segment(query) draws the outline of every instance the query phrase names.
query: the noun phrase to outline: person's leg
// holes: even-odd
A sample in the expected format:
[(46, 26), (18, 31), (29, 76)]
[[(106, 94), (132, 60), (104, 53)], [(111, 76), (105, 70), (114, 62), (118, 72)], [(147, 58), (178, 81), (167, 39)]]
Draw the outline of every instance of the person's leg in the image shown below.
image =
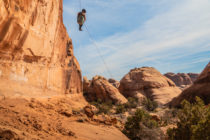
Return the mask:
[(79, 23), (79, 29), (81, 32), (81, 25)]
[(82, 28), (83, 24), (79, 25), (79, 30), (82, 31)]

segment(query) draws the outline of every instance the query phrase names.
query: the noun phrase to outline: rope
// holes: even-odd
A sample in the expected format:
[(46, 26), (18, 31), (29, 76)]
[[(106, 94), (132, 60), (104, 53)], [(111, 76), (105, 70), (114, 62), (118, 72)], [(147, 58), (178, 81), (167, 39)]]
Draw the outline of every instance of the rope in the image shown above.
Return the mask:
[(93, 42), (94, 46), (95, 46), (98, 53), (101, 58), (101, 60), (102, 60), (104, 64), (106, 69), (107, 69), (108, 75), (109, 73), (110, 78), (113, 77), (105, 61), (105, 60), (101, 54), (100, 50), (98, 46), (95, 41), (94, 41), (92, 36), (89, 31), (86, 24), (84, 24), (86, 29), (91, 41)]
[[(101, 60), (102, 60), (107, 71), (109, 76), (111, 77), (109, 78), (113, 77), (105, 61), (105, 60), (101, 54), (100, 50), (98, 46), (94, 40), (88, 29), (86, 24), (84, 24), (87, 32), (91, 41), (93, 42), (94, 46), (95, 46), (98, 53), (101, 58)], [(82, 11), (82, 0), (79, 0), (80, 11), (81, 9)]]
[(81, 0), (79, 0), (80, 11), (81, 9), (82, 11), (82, 4)]

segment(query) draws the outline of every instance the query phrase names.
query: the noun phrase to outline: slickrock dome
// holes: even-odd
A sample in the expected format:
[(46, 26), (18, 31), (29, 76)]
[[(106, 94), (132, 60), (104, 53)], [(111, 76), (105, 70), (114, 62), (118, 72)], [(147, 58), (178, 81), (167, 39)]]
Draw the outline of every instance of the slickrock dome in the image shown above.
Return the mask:
[(160, 104), (165, 104), (169, 102), (173, 98), (177, 96), (181, 93), (181, 90), (175, 86), (175, 85), (171, 80), (164, 76), (158, 71), (154, 68), (150, 67), (143, 67), (141, 68), (137, 68), (130, 70), (130, 72), (123, 77), (120, 82), (120, 86), (119, 89), (121, 93), (127, 97), (142, 97), (142, 95), (143, 95), (151, 99), (156, 101)]

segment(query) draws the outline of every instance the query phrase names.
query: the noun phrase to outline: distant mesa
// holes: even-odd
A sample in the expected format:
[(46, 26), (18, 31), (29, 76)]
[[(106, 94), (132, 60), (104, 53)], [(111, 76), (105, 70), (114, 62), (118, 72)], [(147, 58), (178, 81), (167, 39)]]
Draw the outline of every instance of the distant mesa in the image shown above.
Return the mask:
[(197, 96), (203, 99), (206, 104), (209, 104), (210, 102), (210, 63), (208, 63), (208, 64), (203, 71), (195, 81), (193, 85), (192, 85), (188, 88), (183, 91), (179, 96), (175, 98), (169, 103), (171, 107), (172, 106), (179, 107), (181, 102), (185, 99), (191, 102), (193, 102), (194, 101), (196, 96)]
[(179, 73), (175, 74), (175, 73), (170, 72), (163, 75), (165, 76), (173, 81), (176, 85), (177, 86), (181, 88), (181, 89), (185, 88), (190, 85), (192, 85), (194, 81), (198, 78), (199, 74), (197, 73)]

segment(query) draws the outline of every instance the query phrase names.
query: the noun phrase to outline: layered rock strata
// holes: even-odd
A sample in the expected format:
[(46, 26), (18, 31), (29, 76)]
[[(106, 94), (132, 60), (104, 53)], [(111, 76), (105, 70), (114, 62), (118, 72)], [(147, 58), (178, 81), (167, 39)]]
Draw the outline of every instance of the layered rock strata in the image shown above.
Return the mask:
[(62, 0), (55, 0), (51, 1), (47, 0), (1, 0), (0, 3), (0, 94), (12, 95), (16, 94), (34, 96), (70, 93), (78, 93), (82, 92), (81, 72), (79, 64), (73, 54), (73, 49), (72, 42), (68, 35), (65, 27), (64, 27), (62, 14), (63, 10), (63, 4)]

